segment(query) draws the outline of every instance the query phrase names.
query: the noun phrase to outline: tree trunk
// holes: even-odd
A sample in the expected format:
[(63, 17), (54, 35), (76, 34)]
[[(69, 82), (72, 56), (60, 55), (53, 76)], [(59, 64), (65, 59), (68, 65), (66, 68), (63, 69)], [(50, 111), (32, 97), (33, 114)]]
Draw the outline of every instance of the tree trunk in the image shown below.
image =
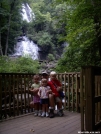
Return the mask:
[(10, 28), (11, 16), (11, 15), (10, 13), (8, 25), (7, 35), (6, 42), (5, 55), (7, 55), (8, 45), (9, 36)]
[(8, 47), (9, 34), (10, 30), (10, 26), (12, 13), (13, 12), (16, 0), (15, 0), (11, 3), (10, 8), (10, 13), (8, 23), (7, 35), (6, 44), (5, 51), (5, 55), (7, 55)]

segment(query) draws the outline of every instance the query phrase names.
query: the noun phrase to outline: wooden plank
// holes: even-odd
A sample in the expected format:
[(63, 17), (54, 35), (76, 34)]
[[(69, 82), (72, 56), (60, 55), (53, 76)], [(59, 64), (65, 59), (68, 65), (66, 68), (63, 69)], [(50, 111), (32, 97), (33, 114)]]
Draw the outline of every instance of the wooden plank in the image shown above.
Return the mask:
[[(80, 130), (80, 114), (75, 113), (66, 111), (63, 113), (65, 113), (64, 117), (56, 117), (52, 119), (44, 117), (45, 118), (37, 117), (32, 116), (34, 115), (22, 116), (21, 118), (17, 118), (10, 120), (5, 121), (0, 123), (0, 134), (15, 134), (13, 133), (26, 134), (33, 133), (37, 134), (41, 133), (42, 134), (51, 134), (64, 133), (62, 134), (76, 133), (74, 134), (78, 133), (78, 130)], [(33, 130), (35, 131), (30, 131)]]
[[(7, 96), (7, 92), (6, 94), (7, 90), (7, 75), (5, 75), (3, 81), (4, 79), (4, 84), (6, 85), (2, 85), (6, 88), (4, 88), (5, 96)], [(7, 103), (7, 99), (6, 98), (4, 102), (5, 106), (5, 112), (4, 115), (6, 119), (7, 117), (7, 110), (6, 112), (7, 105), (6, 107)]]
[(12, 99), (11, 90), (11, 75), (9, 75), (8, 78), (8, 82), (9, 82), (8, 86), (9, 94), (9, 116), (11, 116), (11, 97)]
[(13, 99), (14, 97), (13, 102), (13, 116), (15, 116), (15, 102), (16, 104), (15, 99), (15, 75), (13, 75), (12, 79), (13, 77)]
[[(20, 80), (21, 86), (21, 109), (23, 109), (22, 106), (23, 108), (23, 104), (22, 95), (23, 94), (22, 87), (22, 82), (23, 78), (22, 75), (20, 75), (21, 81)], [(23, 110), (21, 110), (21, 114), (23, 114)]]
[[(101, 119), (101, 98), (99, 103), (98, 101), (98, 121), (100, 121)], [(99, 76), (98, 79), (98, 96), (101, 96), (101, 76)]]
[(66, 86), (66, 74), (64, 74), (64, 82), (63, 80), (64, 84), (64, 88), (65, 96), (64, 108), (66, 109), (66, 91), (67, 93)]
[[(26, 93), (24, 93), (24, 103), (25, 107), (24, 111), (26, 114)], [(26, 75), (24, 75), (24, 91), (26, 91)]]
[(74, 102), (74, 75), (72, 75), (72, 111), (74, 111), (74, 104), (73, 106)]
[(76, 110), (78, 113), (78, 75), (76, 75), (76, 83), (75, 81), (76, 85), (76, 90), (75, 88), (76, 92)]
[(85, 78), (86, 76), (85, 81), (86, 83), (85, 84), (86, 88), (85, 86), (86, 90), (86, 94), (87, 92), (86, 97), (86, 112), (87, 110), (86, 119), (86, 130), (89, 131), (93, 131), (95, 126), (95, 106), (94, 99), (95, 91), (94, 87), (95, 89), (94, 83), (95, 79), (94, 81), (94, 74), (93, 69), (88, 67), (87, 69), (86, 67), (86, 73)]
[(16, 79), (17, 83), (16, 82), (17, 86), (16, 84), (17, 88), (17, 115), (19, 115), (19, 77), (20, 76), (16, 75)]
[(68, 73), (68, 90), (67, 88), (68, 94), (68, 109), (70, 112), (70, 75)]
[(0, 119), (2, 119), (2, 75), (0, 75)]
[[(95, 103), (95, 123), (98, 122), (98, 103)], [(97, 76), (95, 76), (95, 95), (93, 96), (97, 96), (98, 94), (98, 87)]]
[(80, 94), (80, 105), (81, 119), (81, 131), (84, 131), (84, 106), (83, 105), (84, 97), (83, 94), (84, 96), (83, 91), (83, 85), (85, 85), (84, 81), (83, 83), (83, 79), (84, 75), (83, 77), (84, 73), (84, 69), (81, 70), (80, 79), (80, 91), (81, 89)]

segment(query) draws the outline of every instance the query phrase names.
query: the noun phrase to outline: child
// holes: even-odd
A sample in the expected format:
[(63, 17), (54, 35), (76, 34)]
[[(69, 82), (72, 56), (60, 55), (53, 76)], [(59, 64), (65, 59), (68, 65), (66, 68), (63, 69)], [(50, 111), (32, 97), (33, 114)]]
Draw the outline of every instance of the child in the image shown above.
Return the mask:
[[(49, 117), (52, 118), (55, 116), (54, 111), (55, 104), (54, 97), (54, 96), (51, 92), (49, 95), (49, 106), (50, 112), (49, 113)], [(42, 78), (44, 78), (48, 80), (49, 82), (50, 79), (48, 74), (45, 70), (43, 73), (42, 71)], [(47, 84), (48, 84), (48, 83), (47, 82)]]
[(55, 100), (57, 104), (58, 112), (57, 112), (59, 116), (63, 116), (62, 102), (62, 100), (59, 92), (62, 91), (62, 86), (59, 80), (57, 80), (56, 76), (56, 72), (52, 71), (50, 74), (50, 81), (48, 83), (49, 87), (50, 86), (55, 98)]
[(44, 117), (44, 116), (48, 117), (49, 116), (48, 111), (49, 97), (49, 93), (51, 93), (51, 90), (49, 86), (47, 86), (47, 79), (43, 78), (41, 81), (41, 87), (39, 89), (39, 93), (38, 93), (40, 97), (42, 106), (42, 111), (43, 111), (41, 116)]
[(34, 115), (37, 116), (41, 116), (41, 112), (40, 108), (41, 110), (40, 97), (39, 98), (38, 93), (40, 85), (39, 79), (40, 81), (39, 76), (40, 75), (35, 75), (34, 74), (33, 79), (34, 84), (32, 84), (30, 92), (35, 96), (33, 96), (34, 106), (35, 111)]

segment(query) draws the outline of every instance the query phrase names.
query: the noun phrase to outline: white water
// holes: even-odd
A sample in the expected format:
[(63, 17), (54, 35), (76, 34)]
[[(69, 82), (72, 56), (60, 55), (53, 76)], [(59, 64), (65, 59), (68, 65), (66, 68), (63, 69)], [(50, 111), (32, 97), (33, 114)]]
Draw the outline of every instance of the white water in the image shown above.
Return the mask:
[[(10, 56), (18, 57), (21, 56), (29, 56), (33, 59), (36, 60), (34, 59), (38, 59), (38, 48), (37, 44), (36, 44), (32, 41), (31, 41), (25, 36), (19, 38), (24, 38), (18, 42), (17, 43), (15, 46), (14, 50), (14, 54)], [(22, 4), (22, 19), (27, 21), (28, 23), (32, 21), (33, 17), (35, 20), (35, 16), (28, 4)]]
[(24, 5), (26, 4), (22, 4), (22, 19), (28, 21), (26, 22), (31, 22), (33, 18), (34, 20), (35, 18), (35, 17), (34, 13), (33, 13), (31, 8), (30, 8), (28, 4)]
[(16, 57), (21, 56), (29, 56), (33, 59), (36, 60), (34, 59), (38, 59), (38, 46), (34, 43), (32, 42), (34, 41), (30, 41), (26, 36), (23, 36), (23, 41), (17, 42), (17, 43), (14, 49), (15, 51), (15, 53), (11, 56), (18, 56)]

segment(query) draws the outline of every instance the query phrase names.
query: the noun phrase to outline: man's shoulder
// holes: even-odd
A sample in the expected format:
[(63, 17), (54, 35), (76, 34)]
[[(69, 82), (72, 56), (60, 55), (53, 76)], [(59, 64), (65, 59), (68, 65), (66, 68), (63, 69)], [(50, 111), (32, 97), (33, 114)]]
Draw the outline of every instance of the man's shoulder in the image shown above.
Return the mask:
[(49, 87), (52, 82), (50, 81), (49, 81), (48, 80), (47, 84)]

